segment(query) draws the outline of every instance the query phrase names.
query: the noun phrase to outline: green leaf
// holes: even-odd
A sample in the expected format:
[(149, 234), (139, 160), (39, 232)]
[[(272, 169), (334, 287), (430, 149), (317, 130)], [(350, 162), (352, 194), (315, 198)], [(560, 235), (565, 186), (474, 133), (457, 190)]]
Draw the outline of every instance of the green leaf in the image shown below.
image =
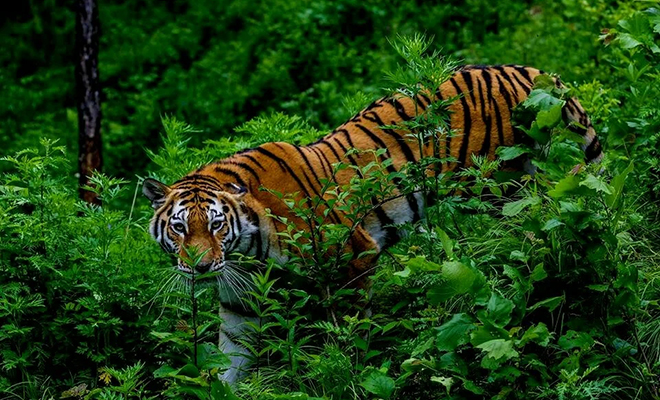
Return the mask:
[(541, 201), (540, 197), (536, 196), (531, 197), (527, 197), (517, 201), (505, 204), (502, 210), (503, 215), (506, 216), (511, 217), (516, 215), (522, 211), (527, 207), (531, 205), (538, 205)]
[[(210, 398), (214, 400), (240, 400), (232, 391), (228, 383), (217, 380), (211, 384)], [(291, 397), (291, 399), (298, 398), (300, 397)], [(305, 399), (308, 397), (303, 397), (300, 399)]]
[(617, 37), (618, 41), (622, 47), (622, 48), (627, 49), (631, 49), (636, 47), (642, 45), (642, 42), (641, 42), (636, 39), (631, 35), (627, 33), (622, 33)]
[(209, 343), (204, 343), (197, 346), (197, 364), (200, 370), (210, 370), (215, 368), (222, 369), (226, 369), (231, 365), (231, 361), (227, 355), (220, 351), (217, 345)]
[(439, 351), (453, 351), (459, 346), (468, 342), (470, 331), (474, 330), (475, 326), (471, 317), (463, 313), (453, 315), (451, 320), (437, 328), (436, 345)]
[(487, 311), (488, 319), (495, 327), (502, 328), (510, 322), (511, 318), (511, 313), (514, 307), (514, 305), (512, 301), (503, 297), (498, 293), (494, 291), (491, 295), (490, 299), (487, 305)]
[(559, 104), (563, 104), (563, 100), (561, 100), (553, 96), (547, 91), (543, 89), (535, 89), (532, 90), (523, 104), (524, 107), (533, 108), (539, 110), (548, 110)]
[(591, 194), (594, 192), (583, 186), (579, 186), (581, 182), (579, 177), (573, 175), (569, 175), (558, 182), (553, 189), (548, 192), (548, 196), (549, 195), (554, 198), (559, 198), (564, 197), (570, 195), (574, 195), (578, 194), (585, 195)]
[(605, 201), (606, 205), (612, 209), (617, 209), (620, 205), (625, 181), (628, 175), (632, 172), (634, 167), (632, 161), (626, 169), (612, 179), (611, 184), (613, 192), (605, 197)]
[(496, 152), (500, 159), (504, 161), (512, 160), (522, 155), (531, 152), (528, 148), (520, 146), (500, 146)]
[(532, 311), (537, 309), (538, 308), (543, 307), (547, 308), (551, 312), (557, 307), (564, 301), (564, 296), (557, 296), (540, 301), (531, 306), (527, 308), (528, 311)]
[(441, 274), (444, 279), (444, 281), (432, 287), (427, 293), (427, 297), (432, 304), (438, 304), (456, 295), (468, 293), (478, 275), (469, 267), (460, 262), (454, 261), (443, 262)]
[(580, 332), (569, 330), (567, 333), (559, 338), (558, 343), (559, 347), (565, 350), (569, 350), (573, 348), (579, 348), (583, 350), (589, 349), (595, 342), (593, 338), (588, 334), (584, 332)]
[(507, 360), (518, 356), (518, 352), (514, 349), (514, 345), (513, 341), (509, 340), (501, 339), (495, 339), (483, 343), (475, 347), (482, 349), (483, 352), (486, 353), (486, 357), (496, 360), (502, 359)]
[(411, 259), (406, 262), (406, 266), (410, 268), (413, 273), (417, 272), (438, 271), (442, 270), (442, 266), (436, 263), (426, 260), (426, 258), (422, 256), (418, 256), (420, 257), (415, 257)]
[(552, 335), (547, 328), (547, 326), (542, 322), (537, 325), (533, 326), (526, 330), (518, 344), (519, 346), (523, 346), (529, 342), (533, 342), (545, 347), (548, 345)]
[(564, 103), (562, 100), (561, 102), (554, 105), (546, 110), (542, 110), (537, 114), (536, 121), (540, 129), (552, 128), (558, 125), (562, 120), (562, 110)]
[(453, 259), (454, 258), (453, 251), (453, 243), (445, 231), (439, 228), (436, 228), (435, 230), (440, 238), (443, 248), (449, 259)]
[(374, 370), (368, 375), (364, 381), (359, 384), (369, 392), (381, 398), (386, 399), (390, 398), (395, 388), (395, 381), (382, 372), (378, 370)]
[(602, 192), (611, 195), (613, 192), (612, 188), (606, 183), (590, 173), (586, 178), (579, 183), (580, 186), (584, 186), (594, 190), (598, 192)]
[(522, 130), (536, 142), (542, 145), (547, 144), (550, 140), (551, 136), (550, 131), (545, 129), (541, 129), (537, 121), (534, 121), (531, 125), (529, 129), (522, 128)]
[(553, 219), (548, 220), (541, 229), (544, 231), (550, 231), (554, 229), (559, 226), (563, 225), (563, 223), (557, 219), (555, 218), (551, 218)]
[(539, 281), (545, 279), (548, 275), (546, 271), (545, 272), (544, 267), (542, 263), (538, 264), (538, 266), (537, 264), (530, 275), (530, 279), (533, 281)]
[(552, 78), (552, 77), (546, 74), (542, 74), (537, 76), (534, 78), (534, 88), (536, 89), (540, 89), (545, 91), (549, 91), (553, 90), (556, 86), (555, 87), (555, 82)]

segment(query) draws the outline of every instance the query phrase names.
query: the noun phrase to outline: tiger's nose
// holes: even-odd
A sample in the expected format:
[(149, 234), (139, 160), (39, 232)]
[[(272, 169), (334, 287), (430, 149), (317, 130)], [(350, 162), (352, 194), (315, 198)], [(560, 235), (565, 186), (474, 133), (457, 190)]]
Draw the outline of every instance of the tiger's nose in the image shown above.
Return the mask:
[(209, 271), (212, 265), (212, 262), (199, 262), (196, 266), (195, 268), (198, 273), (203, 274)]

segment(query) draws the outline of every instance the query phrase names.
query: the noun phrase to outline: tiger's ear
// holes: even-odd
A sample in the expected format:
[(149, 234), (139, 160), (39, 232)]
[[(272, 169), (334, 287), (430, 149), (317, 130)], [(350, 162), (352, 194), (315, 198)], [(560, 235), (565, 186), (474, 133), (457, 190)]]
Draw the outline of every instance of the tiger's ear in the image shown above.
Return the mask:
[(164, 204), (167, 195), (171, 189), (166, 185), (154, 179), (148, 178), (143, 181), (143, 194), (151, 201), (153, 209), (157, 209)]
[(238, 196), (241, 197), (247, 193), (247, 188), (244, 186), (233, 183), (227, 183), (223, 185), (224, 190), (227, 192)]

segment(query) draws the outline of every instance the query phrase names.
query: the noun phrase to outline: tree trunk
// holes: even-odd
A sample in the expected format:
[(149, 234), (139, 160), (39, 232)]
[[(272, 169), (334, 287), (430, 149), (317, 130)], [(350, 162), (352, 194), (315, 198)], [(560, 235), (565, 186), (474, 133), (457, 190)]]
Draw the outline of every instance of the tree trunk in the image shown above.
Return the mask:
[(102, 165), (101, 116), (101, 91), (98, 67), (99, 27), (98, 10), (96, 0), (77, 0), (76, 29), (76, 44), (77, 56), (75, 69), (78, 112), (79, 146), (79, 194), (82, 199), (87, 202), (100, 205), (100, 200), (93, 192), (83, 189), (82, 185), (89, 185), (89, 177), (93, 171), (101, 171)]

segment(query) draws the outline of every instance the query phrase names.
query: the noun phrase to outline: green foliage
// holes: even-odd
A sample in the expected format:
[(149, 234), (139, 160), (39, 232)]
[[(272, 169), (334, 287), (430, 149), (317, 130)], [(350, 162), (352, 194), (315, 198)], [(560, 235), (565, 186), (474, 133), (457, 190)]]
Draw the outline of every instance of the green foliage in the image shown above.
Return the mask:
[[(0, 382), (3, 391), (8, 390), (20, 397), (39, 397), (39, 387), (26, 386), (10, 389), (12, 383), (38, 380), (47, 370), (50, 385), (62, 386), (95, 376), (97, 369), (107, 364), (154, 362), (149, 349), (156, 345), (147, 337), (156, 315), (143, 313), (143, 307), (156, 293), (152, 279), (160, 275), (163, 258), (157, 253), (142, 227), (145, 218), (132, 219), (125, 213), (108, 206), (103, 208), (81, 203), (64, 173), (68, 167), (63, 148), (44, 138), (40, 149), (28, 149), (3, 159), (11, 171), (0, 178), (0, 230), (3, 239), (0, 244), (0, 296), (2, 328), (1, 350), (3, 378)], [(123, 188), (125, 182), (100, 175), (93, 178), (97, 189), (106, 204), (112, 204)]]

